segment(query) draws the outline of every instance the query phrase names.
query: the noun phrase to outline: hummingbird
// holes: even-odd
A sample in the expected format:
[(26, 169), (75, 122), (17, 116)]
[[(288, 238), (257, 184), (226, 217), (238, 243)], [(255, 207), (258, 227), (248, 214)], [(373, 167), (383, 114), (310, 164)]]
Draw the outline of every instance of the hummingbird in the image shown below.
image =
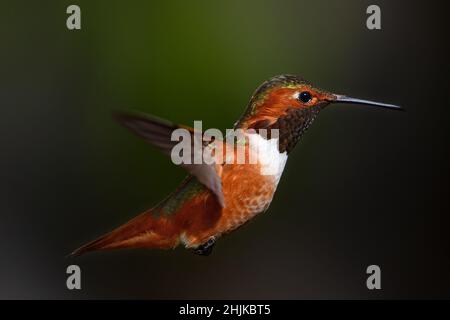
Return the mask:
[[(245, 138), (236, 146), (231, 146), (226, 141), (217, 140), (202, 143), (202, 147), (207, 148), (213, 143), (218, 150), (215, 154), (223, 152), (234, 153), (239, 149), (248, 153), (250, 148), (255, 145), (265, 152), (258, 152), (255, 164), (218, 162), (195, 164), (181, 164), (189, 174), (172, 193), (154, 207), (140, 214), (116, 229), (73, 251), (71, 255), (79, 255), (90, 251), (129, 248), (171, 249), (183, 245), (197, 254), (206, 256), (210, 254), (217, 240), (240, 227), (267, 210), (272, 200), (289, 155), (305, 132), (323, 109), (329, 105), (345, 103), (370, 106), (396, 110), (402, 110), (401, 106), (354, 98), (344, 95), (331, 93), (316, 87), (299, 76), (291, 75), (280, 75), (271, 78), (260, 85), (253, 94), (243, 114), (234, 125), (234, 129), (241, 129)], [(169, 156), (175, 143), (171, 138), (172, 131), (184, 127), (193, 137), (196, 133), (194, 129), (144, 114), (120, 113), (114, 116), (118, 122)], [(278, 130), (278, 137), (265, 136), (258, 133), (260, 129)], [(269, 174), (262, 174), (262, 169), (269, 168)]]

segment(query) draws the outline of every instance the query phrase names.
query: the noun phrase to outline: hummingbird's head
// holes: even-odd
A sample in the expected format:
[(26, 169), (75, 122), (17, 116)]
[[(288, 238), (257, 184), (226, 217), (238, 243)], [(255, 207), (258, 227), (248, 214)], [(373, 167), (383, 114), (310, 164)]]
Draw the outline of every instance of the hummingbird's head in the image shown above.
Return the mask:
[(289, 152), (295, 145), (299, 139), (322, 109), (332, 103), (346, 103), (361, 104), (401, 110), (398, 106), (370, 101), (352, 98), (342, 95), (334, 94), (313, 86), (312, 84), (298, 76), (290, 75), (280, 75), (270, 79), (257, 88), (249, 102), (246, 110), (235, 126), (236, 128), (249, 129), (279, 129), (280, 142), (280, 152)]

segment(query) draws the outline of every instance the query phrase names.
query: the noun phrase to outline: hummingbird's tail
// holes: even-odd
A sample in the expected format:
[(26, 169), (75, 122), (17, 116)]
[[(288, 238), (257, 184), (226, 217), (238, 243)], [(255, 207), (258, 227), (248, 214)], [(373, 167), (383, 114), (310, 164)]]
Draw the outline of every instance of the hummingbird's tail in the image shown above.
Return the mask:
[(165, 216), (155, 217), (152, 214), (152, 210), (148, 210), (111, 232), (106, 234), (95, 240), (84, 245), (72, 252), (69, 256), (78, 256), (87, 252), (100, 250), (104, 250), (124, 248), (152, 248), (167, 249), (176, 247), (179, 242), (179, 232), (172, 222), (170, 218)]

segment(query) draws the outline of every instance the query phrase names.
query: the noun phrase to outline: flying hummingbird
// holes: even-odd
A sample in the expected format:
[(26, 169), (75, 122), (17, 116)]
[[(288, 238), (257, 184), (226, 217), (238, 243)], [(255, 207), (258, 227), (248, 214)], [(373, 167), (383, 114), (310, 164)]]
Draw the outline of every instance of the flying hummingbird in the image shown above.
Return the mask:
[[(241, 226), (259, 214), (267, 210), (272, 200), (288, 156), (306, 130), (325, 107), (334, 103), (348, 103), (402, 110), (399, 106), (348, 97), (344, 95), (334, 94), (315, 87), (301, 77), (290, 75), (280, 75), (270, 79), (258, 87), (251, 98), (244, 113), (234, 125), (234, 129), (241, 129), (245, 137), (244, 142), (231, 147), (225, 141), (215, 140), (201, 145), (206, 148), (212, 143), (219, 147), (217, 154), (223, 151), (234, 153), (240, 148), (247, 152), (255, 145), (265, 151), (257, 153), (256, 163), (236, 163), (218, 162), (195, 164), (181, 164), (190, 173), (177, 189), (160, 203), (109, 233), (75, 250), (71, 255), (78, 255), (91, 251), (124, 248), (156, 248), (163, 249), (174, 248), (180, 244), (200, 255), (209, 255), (217, 239)], [(194, 129), (172, 123), (146, 115), (120, 114), (114, 117), (123, 125), (163, 152), (169, 155), (176, 142), (171, 139), (172, 132), (180, 127), (186, 129), (193, 137), (196, 133)], [(277, 129), (279, 135), (275, 138), (258, 134), (260, 129)], [(266, 167), (270, 167), (269, 175), (262, 173)]]

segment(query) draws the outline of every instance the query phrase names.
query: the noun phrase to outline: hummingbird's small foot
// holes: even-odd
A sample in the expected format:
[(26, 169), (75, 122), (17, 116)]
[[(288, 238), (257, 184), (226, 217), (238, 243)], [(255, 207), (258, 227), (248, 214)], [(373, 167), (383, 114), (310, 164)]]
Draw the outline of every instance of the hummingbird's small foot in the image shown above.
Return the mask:
[(211, 237), (208, 241), (200, 245), (195, 249), (194, 248), (194, 253), (199, 255), (208, 256), (210, 255), (214, 246), (216, 241), (215, 237)]

